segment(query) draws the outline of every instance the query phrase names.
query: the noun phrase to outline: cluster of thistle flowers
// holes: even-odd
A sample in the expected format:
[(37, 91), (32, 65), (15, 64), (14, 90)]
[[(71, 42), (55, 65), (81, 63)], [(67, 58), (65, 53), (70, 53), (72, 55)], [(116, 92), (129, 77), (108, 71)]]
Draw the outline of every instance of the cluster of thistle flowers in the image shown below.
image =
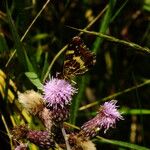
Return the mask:
[[(18, 100), (23, 106), (30, 114), (38, 116), (44, 125), (46, 130), (37, 130), (29, 129), (27, 126), (23, 125), (18, 126), (13, 129), (12, 133), (14, 141), (20, 141), (16, 142), (16, 146), (15, 150), (22, 150), (22, 149), (26, 150), (28, 145), (25, 141), (29, 141), (40, 147), (46, 149), (59, 147), (61, 149), (66, 149), (66, 146), (66, 145), (70, 146), (67, 149), (76, 150), (96, 150), (94, 143), (90, 140), (97, 135), (99, 130), (104, 130), (104, 134), (110, 127), (114, 127), (116, 121), (123, 118), (117, 109), (118, 106), (116, 106), (117, 100), (112, 100), (101, 105), (99, 110), (96, 116), (87, 122), (82, 125), (79, 132), (74, 133), (66, 130), (66, 135), (65, 139), (63, 133), (62, 135), (63, 122), (67, 120), (69, 116), (69, 111), (73, 95), (77, 93), (78, 90), (70, 82), (63, 79), (52, 78), (43, 85), (43, 94), (41, 94), (32, 90), (27, 91), (23, 93), (18, 93)], [(66, 138), (67, 136), (67, 145), (66, 142)]]

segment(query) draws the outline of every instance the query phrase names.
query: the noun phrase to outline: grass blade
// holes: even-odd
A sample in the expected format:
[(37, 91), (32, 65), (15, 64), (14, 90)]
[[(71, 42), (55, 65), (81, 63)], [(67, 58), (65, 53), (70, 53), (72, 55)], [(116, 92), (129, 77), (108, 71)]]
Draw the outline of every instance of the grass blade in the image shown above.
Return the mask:
[(98, 141), (102, 143), (106, 143), (110, 144), (115, 145), (126, 148), (129, 148), (133, 150), (149, 150), (149, 148), (143, 147), (138, 145), (125, 142), (121, 141), (113, 140), (106, 139), (99, 136), (97, 138), (100, 140)]
[(43, 86), (41, 82), (36, 73), (32, 72), (26, 72), (25, 74), (28, 78), (37, 88), (37, 89), (42, 90), (43, 88)]

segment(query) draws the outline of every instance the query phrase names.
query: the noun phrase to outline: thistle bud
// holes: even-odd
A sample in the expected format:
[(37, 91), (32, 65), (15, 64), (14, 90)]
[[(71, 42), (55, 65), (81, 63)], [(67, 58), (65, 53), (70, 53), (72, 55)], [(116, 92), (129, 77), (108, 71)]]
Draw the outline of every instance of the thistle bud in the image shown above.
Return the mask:
[(42, 148), (49, 149), (50, 148), (54, 148), (55, 146), (55, 144), (52, 137), (49, 133), (48, 131), (29, 131), (27, 135), (27, 139), (31, 142)]

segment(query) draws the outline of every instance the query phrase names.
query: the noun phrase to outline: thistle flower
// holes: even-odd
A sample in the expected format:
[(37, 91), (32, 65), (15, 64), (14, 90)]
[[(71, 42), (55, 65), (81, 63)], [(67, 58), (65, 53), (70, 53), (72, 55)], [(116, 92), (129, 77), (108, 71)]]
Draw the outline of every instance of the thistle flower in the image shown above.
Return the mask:
[(47, 105), (47, 107), (48, 107), (52, 108), (57, 109), (58, 106), (59, 108), (59, 106), (63, 108), (64, 106), (69, 105), (70, 105), (72, 98), (72, 97), (77, 91), (77, 89), (72, 86), (68, 81), (61, 79), (55, 78), (51, 78), (49, 81), (48, 80), (44, 86), (44, 90), (43, 88), (44, 93), (43, 97)]
[(23, 93), (18, 92), (18, 99), (19, 101), (27, 111), (33, 115), (36, 115), (43, 109), (44, 105), (42, 97), (42, 95), (38, 93), (33, 90), (29, 90)]
[(102, 105), (101, 106), (98, 113), (95, 117), (84, 124), (83, 125), (81, 128), (81, 130), (79, 134), (82, 136), (86, 137), (87, 138), (91, 138), (95, 136), (100, 129), (104, 128), (104, 133), (106, 133), (106, 132), (110, 127), (114, 127), (114, 124), (115, 126), (117, 120), (123, 120), (123, 118), (117, 109), (118, 106), (116, 106), (117, 101), (116, 100), (112, 100), (108, 102), (106, 102)]

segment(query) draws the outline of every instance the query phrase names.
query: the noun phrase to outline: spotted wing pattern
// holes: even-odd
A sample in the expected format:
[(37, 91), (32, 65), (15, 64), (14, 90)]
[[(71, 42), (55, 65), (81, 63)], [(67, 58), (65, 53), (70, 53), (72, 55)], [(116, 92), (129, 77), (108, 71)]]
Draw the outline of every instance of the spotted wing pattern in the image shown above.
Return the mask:
[(82, 40), (79, 36), (77, 36), (72, 39), (72, 41), (68, 44), (68, 48), (65, 55), (65, 59), (63, 69), (63, 74), (64, 78), (69, 79), (75, 77), (77, 75), (81, 75), (88, 71), (96, 62), (96, 55), (88, 49)]

